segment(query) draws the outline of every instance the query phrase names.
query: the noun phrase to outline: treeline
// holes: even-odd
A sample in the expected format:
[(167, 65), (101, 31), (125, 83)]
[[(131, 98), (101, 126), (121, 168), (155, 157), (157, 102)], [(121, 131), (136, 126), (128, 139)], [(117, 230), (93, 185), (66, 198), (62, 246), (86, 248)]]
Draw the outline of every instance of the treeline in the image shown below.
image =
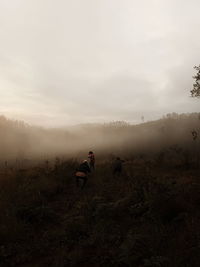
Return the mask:
[[(199, 143), (200, 133), (200, 113), (181, 114), (171, 113), (158, 120), (144, 123), (136, 125), (132, 125), (122, 121), (114, 122), (103, 124), (92, 124), (78, 125), (72, 127), (49, 129), (29, 125), (21, 121), (15, 121), (8, 119), (0, 115), (0, 160), (28, 159), (45, 158), (58, 156), (73, 157), (78, 157), (85, 153), (85, 151), (92, 150), (98, 151), (98, 155), (112, 154), (131, 155), (135, 153), (155, 153), (167, 148), (176, 146), (184, 150), (191, 150)], [(195, 141), (192, 134), (195, 130), (197, 137)]]

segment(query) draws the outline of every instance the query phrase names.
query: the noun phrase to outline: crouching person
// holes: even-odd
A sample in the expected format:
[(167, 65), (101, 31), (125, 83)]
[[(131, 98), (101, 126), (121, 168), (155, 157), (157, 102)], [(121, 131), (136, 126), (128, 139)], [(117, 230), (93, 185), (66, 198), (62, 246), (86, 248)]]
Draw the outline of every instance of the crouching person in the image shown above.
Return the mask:
[(76, 184), (78, 188), (79, 186), (79, 181), (82, 180), (82, 184), (81, 188), (84, 188), (86, 184), (87, 180), (87, 177), (88, 175), (91, 171), (88, 163), (87, 160), (84, 160), (80, 165), (77, 170), (76, 175)]

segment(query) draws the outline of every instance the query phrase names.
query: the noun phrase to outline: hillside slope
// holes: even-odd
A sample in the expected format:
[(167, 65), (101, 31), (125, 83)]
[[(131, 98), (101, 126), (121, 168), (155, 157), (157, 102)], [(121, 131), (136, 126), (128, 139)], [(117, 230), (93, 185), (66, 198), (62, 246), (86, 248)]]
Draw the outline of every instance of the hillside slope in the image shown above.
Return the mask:
[(130, 156), (134, 153), (156, 153), (161, 150), (176, 145), (185, 150), (190, 150), (194, 143), (192, 137), (192, 131), (195, 130), (199, 133), (200, 129), (200, 122), (198, 112), (193, 114), (184, 114), (180, 115), (174, 114), (169, 114), (164, 118), (159, 120), (136, 125), (132, 125), (122, 122), (116, 122), (108, 124), (93, 124), (76, 126), (72, 127), (56, 129), (47, 129), (40, 127), (36, 127), (30, 126), (22, 122), (8, 120), (4, 117), (0, 116), (0, 148), (1, 146), (0, 160), (10, 160), (14, 161), (17, 159), (38, 159), (52, 158), (56, 156), (70, 157), (81, 157), (87, 151), (92, 150), (97, 151), (98, 155), (103, 157), (108, 154), (117, 153)]

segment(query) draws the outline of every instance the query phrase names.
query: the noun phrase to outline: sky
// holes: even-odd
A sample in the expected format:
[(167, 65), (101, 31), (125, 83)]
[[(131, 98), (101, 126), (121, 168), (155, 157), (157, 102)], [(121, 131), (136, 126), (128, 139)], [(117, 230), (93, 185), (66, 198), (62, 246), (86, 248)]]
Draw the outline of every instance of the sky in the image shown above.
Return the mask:
[(184, 113), (189, 112), (200, 112), (200, 100), (190, 97), (193, 81), (192, 77), (195, 73), (194, 66), (200, 64), (199, 54), (200, 48), (200, 19), (199, 15), (200, 7), (200, 0), (74, 0), (0, 0), (0, 114), (15, 119), (23, 120), (31, 124), (49, 127), (72, 125), (82, 123), (105, 122), (123, 120), (132, 123), (142, 122), (140, 117), (144, 116), (145, 121), (157, 119), (170, 112)]

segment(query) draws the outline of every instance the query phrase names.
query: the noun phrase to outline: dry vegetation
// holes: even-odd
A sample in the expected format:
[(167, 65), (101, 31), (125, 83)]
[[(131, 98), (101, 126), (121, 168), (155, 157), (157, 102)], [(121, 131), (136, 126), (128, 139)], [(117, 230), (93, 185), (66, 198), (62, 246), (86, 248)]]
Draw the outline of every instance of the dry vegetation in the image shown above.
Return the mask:
[[(86, 126), (80, 129), (56, 130), (47, 130), (31, 127), (1, 118), (0, 124), (1, 133), (0, 204), (1, 208), (0, 219), (0, 266), (23, 266), (31, 267), (56, 266), (60, 267), (69, 266), (119, 266), (184, 267), (199, 266), (200, 258), (200, 221), (199, 142), (199, 137), (193, 140), (192, 130), (199, 131), (199, 121), (198, 114), (178, 116), (174, 114), (162, 120), (135, 126), (121, 124)], [(75, 187), (74, 172), (78, 164), (77, 160), (68, 158), (71, 153), (75, 155), (83, 153), (83, 149), (90, 150), (89, 141), (96, 150), (97, 158), (97, 164), (96, 171), (89, 177), (87, 186), (82, 190)], [(113, 177), (111, 168), (113, 155), (121, 155), (125, 160), (122, 176)], [(70, 153), (64, 153), (69, 141)], [(92, 130), (96, 135), (92, 137), (87, 135)], [(65, 138), (66, 145), (60, 145)], [(51, 144), (53, 139), (56, 143)]]

